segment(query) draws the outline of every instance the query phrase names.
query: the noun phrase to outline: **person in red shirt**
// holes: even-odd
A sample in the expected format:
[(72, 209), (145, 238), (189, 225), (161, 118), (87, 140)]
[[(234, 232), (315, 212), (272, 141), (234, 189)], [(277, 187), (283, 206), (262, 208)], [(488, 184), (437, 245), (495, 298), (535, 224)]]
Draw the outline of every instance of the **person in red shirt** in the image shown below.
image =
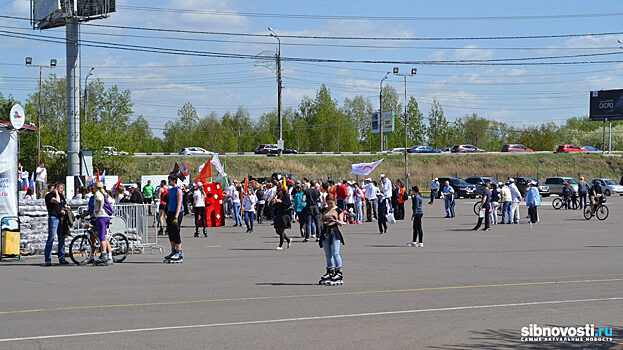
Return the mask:
[(346, 199), (348, 195), (348, 189), (346, 184), (346, 180), (342, 180), (338, 186), (337, 185), (336, 192), (337, 204), (338, 208), (343, 209), (341, 210), (346, 210)]

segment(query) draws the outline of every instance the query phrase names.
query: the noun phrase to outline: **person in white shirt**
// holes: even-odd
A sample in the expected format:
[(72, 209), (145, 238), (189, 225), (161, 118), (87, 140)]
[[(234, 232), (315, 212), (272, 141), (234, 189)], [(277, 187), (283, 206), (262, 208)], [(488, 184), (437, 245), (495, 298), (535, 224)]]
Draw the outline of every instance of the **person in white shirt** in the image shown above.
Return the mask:
[(244, 219), (247, 229), (246, 233), (253, 233), (254, 221), (255, 210), (255, 206), (257, 203), (257, 198), (255, 195), (251, 186), (249, 186), (247, 190), (247, 195), (243, 198), (242, 204), (244, 212)]
[(240, 191), (239, 193), (240, 188), (238, 186), (232, 193), (232, 201), (234, 209), (235, 224), (232, 226), (236, 227), (237, 226), (242, 227), (241, 208)]
[(236, 188), (233, 180), (229, 180), (229, 184), (225, 189), (225, 214), (226, 218), (230, 218), (233, 214), (233, 208), (232, 195)]
[(206, 197), (205, 190), (202, 183), (198, 182), (195, 186), (195, 190), (193, 192), (193, 209), (195, 221), (195, 230), (194, 237), (199, 237), (199, 218), (202, 222), (203, 234), (207, 239), (207, 230), (206, 232), (207, 223), (205, 203)]
[(365, 193), (366, 206), (367, 222), (371, 222), (373, 217), (375, 221), (377, 218), (377, 207), (376, 188), (373, 183), (371, 178), (366, 178), (364, 187)]
[(438, 180), (438, 178), (435, 178), (431, 181), (430, 186), (430, 202), (429, 200), (428, 204), (432, 205), (434, 201), (434, 200), (437, 196), (437, 194), (440, 188), (440, 184)]
[(380, 175), (381, 185), (381, 192), (384, 196), (383, 200), (384, 200), (388, 201), (387, 205), (388, 209), (388, 213), (392, 213), (393, 211), (392, 204), (391, 206), (392, 192), (393, 188), (392, 187), (392, 182), (384, 175), (386, 174), (382, 174)]
[(36, 189), (37, 199), (39, 199), (43, 198), (47, 181), (47, 171), (43, 162), (41, 162), (39, 166), (39, 167), (36, 168)]
[(354, 192), (353, 196), (354, 200), (354, 210), (356, 215), (356, 219), (355, 219), (357, 224), (361, 224), (363, 221), (363, 209), (362, 205), (363, 205), (364, 196), (363, 192), (358, 183), (355, 183), (353, 188)]
[(352, 208), (354, 212), (355, 207), (354, 190), (354, 182), (348, 180), (347, 185), (347, 196), (346, 200), (347, 210)]
[(520, 192), (514, 182), (514, 178), (509, 178), (510, 186), (509, 186), (511, 193), (512, 198), (511, 211), (511, 217), (513, 220), (514, 225), (519, 223), (520, 214), (519, 211), (519, 205), (522, 199), (521, 193)]

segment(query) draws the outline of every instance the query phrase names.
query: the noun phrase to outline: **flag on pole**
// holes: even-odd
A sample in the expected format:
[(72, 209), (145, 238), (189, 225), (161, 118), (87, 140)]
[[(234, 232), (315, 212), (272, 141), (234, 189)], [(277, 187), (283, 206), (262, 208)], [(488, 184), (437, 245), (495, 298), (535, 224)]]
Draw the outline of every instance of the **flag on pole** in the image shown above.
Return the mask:
[(106, 170), (104, 170), (101, 177), (101, 181), (104, 185), (105, 184), (105, 180)]
[(183, 165), (183, 172), (184, 176), (188, 177), (189, 173), (189, 164), (187, 163)]
[(34, 171), (31, 175), (29, 186), (29, 187), (34, 189), (35, 188), (35, 184), (34, 177), (35, 173)]
[(249, 177), (245, 178), (244, 187), (244, 193), (246, 196), (248, 185), (248, 178)]
[(113, 193), (114, 193), (116, 189), (120, 186), (121, 182), (121, 178), (123, 177), (119, 176), (117, 183), (114, 185), (111, 191)]
[(288, 190), (286, 179), (285, 175), (284, 177), (283, 175), (283, 186), (286, 191)]
[(383, 159), (378, 160), (378, 161), (370, 163), (360, 163), (352, 164), (352, 169), (350, 173), (350, 174), (361, 175), (365, 176), (370, 174), (383, 160)]
[(94, 178), (92, 176), (88, 176), (87, 178), (88, 186), (92, 186), (94, 183)]
[(221, 163), (217, 154), (214, 154), (214, 155), (211, 161), (211, 164), (215, 166), (216, 170), (218, 171), (221, 176), (226, 177), (227, 175), (225, 172), (223, 165)]
[(80, 176), (78, 176), (78, 180), (79, 180), (81, 188), (82, 187), (84, 187), (84, 184)]
[(173, 169), (171, 173), (172, 174), (176, 175), (180, 181), (184, 182), (186, 178), (184, 174), (180, 169), (179, 164), (176, 162)]
[(201, 183), (206, 183), (208, 178), (211, 178), (212, 176), (211, 166), (210, 161), (208, 161), (201, 166), (200, 169), (199, 173), (194, 182), (194, 183), (203, 182)]
[(97, 173), (96, 181), (99, 182), (100, 180), (100, 173), (98, 168)]

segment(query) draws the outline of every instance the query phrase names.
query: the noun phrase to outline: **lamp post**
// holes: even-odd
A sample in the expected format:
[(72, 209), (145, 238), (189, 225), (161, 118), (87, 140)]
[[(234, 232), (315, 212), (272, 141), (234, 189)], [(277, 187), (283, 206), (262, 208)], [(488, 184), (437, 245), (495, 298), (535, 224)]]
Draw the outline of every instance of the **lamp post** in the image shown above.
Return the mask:
[(390, 73), (391, 72), (387, 72), (380, 82), (379, 103), (380, 103), (379, 108), (379, 122), (380, 144), (380, 151), (383, 152), (384, 150), (384, 137), (383, 133), (384, 129), (383, 110), (383, 94), (382, 90), (383, 86), (383, 82), (387, 79)]
[(278, 146), (278, 155), (281, 156), (284, 146), (283, 147), (282, 128), (282, 117), (281, 113), (282, 105), (282, 87), (281, 70), (280, 47), (280, 40), (279, 36), (275, 33), (271, 27), (267, 27), (270, 33), (270, 36), (276, 38), (278, 42), (278, 48), (276, 57), (277, 75), (277, 82), (278, 104), (278, 127), (279, 131)]
[(42, 68), (49, 68), (51, 69), (56, 67), (57, 63), (57, 59), (51, 59), (49, 65), (32, 65), (32, 57), (25, 57), (25, 63), (27, 67), (32, 67), (39, 68), (39, 80), (38, 103), (37, 126), (37, 162), (36, 166), (39, 166), (40, 162), (41, 145), (41, 133), (40, 135), (41, 123), (40, 121), (42, 109), (41, 99), (42, 83)]
[(407, 77), (415, 76), (417, 72), (417, 68), (412, 68), (410, 74), (403, 73), (399, 73), (399, 68), (394, 66), (393, 71), (394, 75), (398, 76), (402, 76), (404, 79), (404, 134), (405, 138), (404, 149), (404, 169), (406, 186), (407, 190), (409, 188), (408, 167), (408, 159), (407, 154), (408, 144), (407, 121), (408, 121), (407, 112)]

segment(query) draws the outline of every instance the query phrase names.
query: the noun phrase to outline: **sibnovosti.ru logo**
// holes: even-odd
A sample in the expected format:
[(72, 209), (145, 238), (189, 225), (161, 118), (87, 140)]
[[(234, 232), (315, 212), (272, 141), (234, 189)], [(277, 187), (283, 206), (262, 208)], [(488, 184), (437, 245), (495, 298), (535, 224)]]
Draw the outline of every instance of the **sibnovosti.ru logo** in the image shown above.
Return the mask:
[(589, 324), (579, 327), (561, 327), (539, 326), (536, 324), (531, 324), (527, 327), (521, 327), (521, 341), (524, 342), (613, 342), (613, 334), (612, 327), (597, 327), (593, 324)]

